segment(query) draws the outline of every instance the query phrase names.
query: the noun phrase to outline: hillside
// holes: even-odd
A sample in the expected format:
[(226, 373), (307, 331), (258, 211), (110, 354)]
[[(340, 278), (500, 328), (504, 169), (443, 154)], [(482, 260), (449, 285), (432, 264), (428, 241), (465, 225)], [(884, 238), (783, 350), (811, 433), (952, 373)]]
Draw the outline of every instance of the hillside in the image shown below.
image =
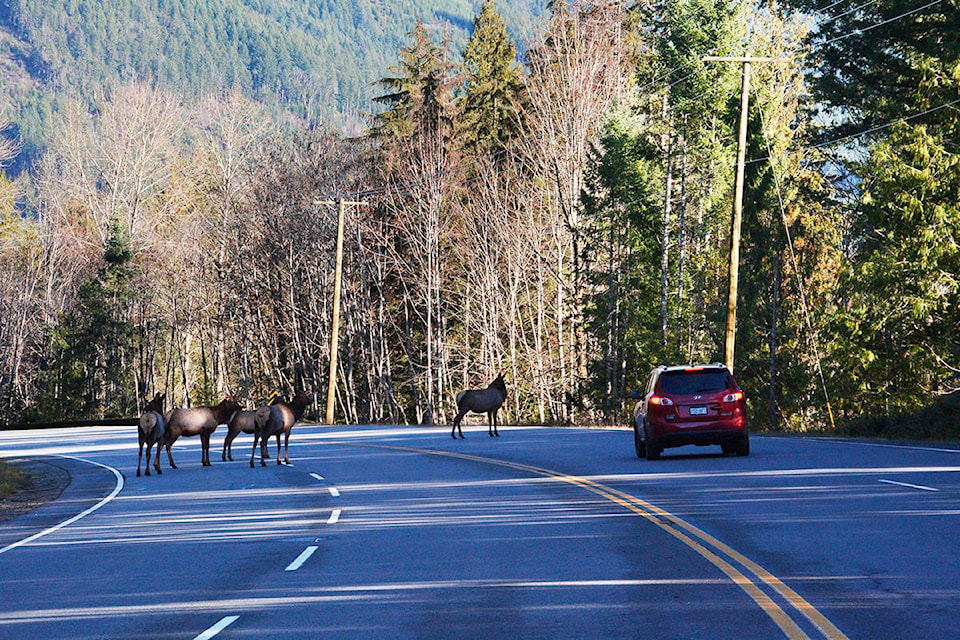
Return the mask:
[[(463, 44), (480, 1), (476, 0), (103, 0), (0, 0), (0, 101), (11, 106), (7, 117), (20, 131), (29, 154), (41, 144), (43, 123), (62, 95), (89, 97), (116, 83), (144, 77), (192, 93), (239, 85), (249, 95), (315, 120), (323, 119), (351, 131), (361, 127), (363, 112), (370, 110), (374, 84), (396, 60), (397, 50), (418, 17), (428, 24), (450, 28), (453, 45)], [(533, 32), (547, 0), (501, 0), (499, 6), (520, 46)]]

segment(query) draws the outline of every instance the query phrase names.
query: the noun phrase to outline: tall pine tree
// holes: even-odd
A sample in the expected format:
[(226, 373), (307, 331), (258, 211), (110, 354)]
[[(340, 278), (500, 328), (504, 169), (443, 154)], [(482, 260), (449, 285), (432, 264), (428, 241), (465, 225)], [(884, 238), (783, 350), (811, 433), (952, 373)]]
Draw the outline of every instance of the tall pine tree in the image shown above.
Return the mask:
[(132, 284), (134, 273), (133, 261), (134, 255), (127, 236), (116, 222), (111, 227), (100, 269), (80, 285), (74, 309), (60, 314), (59, 323), (52, 333), (50, 367), (47, 373), (47, 397), (37, 404), (43, 408), (41, 418), (51, 420), (126, 416), (137, 410), (134, 379), (135, 355), (135, 331), (129, 320), (128, 307), (134, 294)]
[(462, 75), (466, 84), (459, 127), (459, 137), (467, 154), (477, 156), (495, 154), (504, 149), (510, 139), (520, 130), (525, 98), (525, 89), (514, 43), (507, 33), (504, 21), (495, 6), (494, 0), (485, 0), (473, 23), (473, 32), (463, 51)]
[[(831, 347), (847, 415), (889, 415), (931, 402), (936, 394), (958, 389), (956, 372), (960, 370), (960, 252), (960, 166), (957, 161), (960, 114), (957, 109), (960, 74), (960, 0), (925, 3), (902, 0), (881, 0), (850, 10), (836, 8), (817, 18), (817, 30), (811, 39), (816, 74), (811, 75), (817, 102), (830, 116), (820, 137), (847, 141), (845, 145), (829, 145), (825, 175), (839, 177), (836, 198), (851, 214), (851, 232), (846, 246), (851, 262), (839, 296), (843, 309), (835, 328), (837, 339)], [(795, 7), (817, 11), (816, 0), (792, 0)]]

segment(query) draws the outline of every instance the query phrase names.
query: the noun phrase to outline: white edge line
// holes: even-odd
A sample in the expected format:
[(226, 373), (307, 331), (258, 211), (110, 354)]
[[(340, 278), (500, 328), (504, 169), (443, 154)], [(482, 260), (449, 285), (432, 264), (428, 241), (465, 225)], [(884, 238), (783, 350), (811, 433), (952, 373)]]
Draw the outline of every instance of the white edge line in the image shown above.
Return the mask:
[(59, 455), (58, 457), (69, 459), (98, 466), (111, 471), (115, 476), (117, 480), (116, 486), (111, 493), (95, 505), (76, 515), (58, 524), (0, 549), (1, 554), (34, 541), (69, 525), (92, 513), (101, 508), (114, 499), (124, 487), (124, 482), (123, 475), (115, 468), (90, 460), (73, 456)]
[(329, 491), (332, 497), (338, 497), (341, 495), (340, 494), (339, 490), (335, 487), (329, 487)]
[(926, 491), (931, 492), (939, 492), (939, 489), (931, 487), (924, 486), (884, 479), (881, 479), (877, 482), (903, 487)]
[(296, 571), (309, 559), (318, 548), (317, 546), (308, 546), (291, 564), (286, 567), (285, 571)]
[(807, 437), (801, 438), (807, 440), (820, 440), (826, 442), (840, 443), (866, 447), (889, 448), (945, 453), (960, 454), (960, 449), (954, 448), (947, 448), (927, 446), (892, 443), (864, 442), (851, 439), (825, 436), (827, 437)]
[(334, 524), (338, 522), (341, 515), (342, 511), (341, 509), (334, 509), (331, 514), (326, 524)]
[(234, 615), (232, 616), (227, 616), (223, 618), (217, 623), (196, 637), (194, 640), (208, 640), (214, 637), (229, 626), (238, 620), (240, 616)]

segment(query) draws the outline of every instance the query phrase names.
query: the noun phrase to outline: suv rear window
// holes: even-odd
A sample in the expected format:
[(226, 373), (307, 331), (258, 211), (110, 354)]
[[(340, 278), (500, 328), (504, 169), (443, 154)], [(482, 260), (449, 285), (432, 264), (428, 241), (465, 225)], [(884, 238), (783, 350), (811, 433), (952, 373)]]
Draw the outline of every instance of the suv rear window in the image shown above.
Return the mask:
[(726, 371), (720, 370), (705, 370), (701, 371), (676, 371), (663, 373), (659, 380), (659, 386), (660, 392), (670, 395), (687, 395), (701, 393), (719, 392), (728, 388), (728, 375)]

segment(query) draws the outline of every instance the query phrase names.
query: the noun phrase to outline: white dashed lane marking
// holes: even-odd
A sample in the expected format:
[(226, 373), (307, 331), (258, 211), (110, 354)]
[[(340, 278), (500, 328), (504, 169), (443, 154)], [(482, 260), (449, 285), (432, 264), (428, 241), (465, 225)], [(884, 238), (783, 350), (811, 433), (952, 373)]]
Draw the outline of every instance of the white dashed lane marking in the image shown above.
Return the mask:
[(287, 571), (296, 571), (317, 551), (318, 547), (316, 546), (309, 546), (289, 565), (284, 569)]
[(217, 623), (196, 637), (194, 640), (209, 640), (217, 635), (222, 631), (239, 619), (239, 616), (226, 616)]
[(907, 483), (884, 479), (880, 479), (879, 482), (881, 483), (903, 487), (908, 488), (925, 491), (932, 492), (939, 492), (939, 489), (931, 487), (926, 486)]

